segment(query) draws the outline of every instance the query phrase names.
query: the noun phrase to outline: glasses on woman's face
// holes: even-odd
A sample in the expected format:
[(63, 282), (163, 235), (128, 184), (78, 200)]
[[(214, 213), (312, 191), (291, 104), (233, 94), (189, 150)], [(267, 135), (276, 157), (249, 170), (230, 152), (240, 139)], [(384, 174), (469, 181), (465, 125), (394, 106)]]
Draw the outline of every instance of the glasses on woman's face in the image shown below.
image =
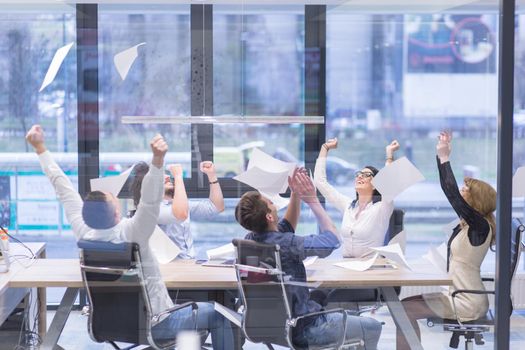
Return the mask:
[(369, 178), (374, 176), (375, 175), (371, 172), (363, 171), (356, 171), (355, 174), (355, 178), (361, 177), (365, 178)]

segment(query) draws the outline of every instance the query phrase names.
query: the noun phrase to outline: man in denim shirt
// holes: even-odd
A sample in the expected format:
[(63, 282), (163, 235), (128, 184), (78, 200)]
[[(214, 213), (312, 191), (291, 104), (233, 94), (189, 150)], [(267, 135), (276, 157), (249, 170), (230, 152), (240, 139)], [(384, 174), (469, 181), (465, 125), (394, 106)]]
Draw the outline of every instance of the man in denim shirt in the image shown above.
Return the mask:
[[(278, 219), (276, 207), (271, 201), (254, 191), (244, 194), (236, 208), (235, 215), (238, 222), (246, 229), (252, 231), (244, 238), (267, 244), (279, 244), (282, 269), (293, 281), (306, 282), (306, 270), (302, 261), (306, 256), (314, 256), (325, 257), (340, 246), (341, 238), (337, 230), (316, 196), (315, 188), (311, 180), (303, 170), (297, 169), (289, 182), (292, 193), (289, 207), (283, 219)], [(322, 345), (334, 341), (339, 334), (342, 315), (337, 313), (320, 316), (298, 325), (295, 330), (293, 336), (294, 343), (301, 346), (311, 346)], [(381, 331), (381, 324), (373, 318), (353, 316), (347, 316), (346, 339), (357, 338), (363, 339), (365, 343), (365, 349), (376, 349)], [(288, 286), (288, 290), (292, 295), (292, 312), (294, 317), (322, 310), (322, 306), (310, 298), (310, 293), (307, 287), (293, 286)], [(300, 203), (301, 199), (308, 205), (316, 217), (320, 230), (319, 235), (299, 236), (294, 234), (300, 210)]]

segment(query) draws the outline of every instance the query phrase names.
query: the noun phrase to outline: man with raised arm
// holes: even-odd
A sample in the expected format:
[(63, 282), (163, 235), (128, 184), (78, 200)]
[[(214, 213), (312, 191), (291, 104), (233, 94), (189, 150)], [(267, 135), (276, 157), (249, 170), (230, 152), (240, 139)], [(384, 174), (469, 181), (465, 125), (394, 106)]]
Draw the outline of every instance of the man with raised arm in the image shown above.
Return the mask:
[[(262, 243), (279, 245), (282, 268), (286, 275), (291, 276), (291, 281), (306, 282), (306, 270), (302, 261), (308, 256), (314, 256), (325, 257), (340, 246), (341, 238), (337, 230), (316, 196), (316, 191), (311, 180), (303, 170), (297, 168), (289, 182), (292, 195), (289, 207), (283, 220), (279, 220), (275, 206), (271, 201), (255, 191), (245, 193), (236, 208), (235, 217), (242, 227), (252, 232), (247, 234), (246, 239)], [(319, 316), (300, 323), (294, 329), (293, 340), (296, 345), (303, 347), (312, 347), (321, 346), (338, 340), (340, 325), (343, 316), (339, 312), (326, 315)], [(347, 315), (346, 339), (359, 338), (364, 340), (366, 349), (376, 349), (381, 331), (381, 323), (372, 318)], [(320, 311), (323, 307), (313, 299), (307, 287), (293, 285), (288, 287), (288, 291), (291, 295), (291, 303), (293, 317)], [(316, 218), (320, 229), (318, 234), (306, 236), (299, 236), (294, 233), (297, 222), (299, 200), (303, 201), (310, 207)]]
[[(68, 178), (59, 167), (46, 147), (43, 130), (40, 125), (33, 125), (26, 135), (26, 139), (33, 147), (38, 155), (41, 167), (53, 186), (60, 202), (63, 206), (68, 220), (77, 239), (108, 241), (116, 243), (125, 242), (134, 242), (139, 244), (140, 248), (147, 291), (151, 304), (153, 314), (157, 314), (174, 306), (161, 276), (158, 264), (149, 246), (149, 240), (157, 223), (160, 204), (163, 198), (164, 160), (168, 147), (162, 136), (158, 134), (150, 142), (153, 157), (149, 169), (142, 182), (141, 200), (133, 217), (121, 219), (120, 203), (114, 195), (108, 192), (96, 191), (89, 192), (83, 201)], [(210, 329), (212, 336), (212, 341), (215, 349), (232, 349), (233, 339), (230, 323), (214, 310), (213, 304), (208, 303), (198, 303), (197, 329)], [(173, 339), (176, 335), (177, 331), (191, 320), (192, 312), (188, 307), (172, 314), (151, 329), (153, 337), (159, 339)]]

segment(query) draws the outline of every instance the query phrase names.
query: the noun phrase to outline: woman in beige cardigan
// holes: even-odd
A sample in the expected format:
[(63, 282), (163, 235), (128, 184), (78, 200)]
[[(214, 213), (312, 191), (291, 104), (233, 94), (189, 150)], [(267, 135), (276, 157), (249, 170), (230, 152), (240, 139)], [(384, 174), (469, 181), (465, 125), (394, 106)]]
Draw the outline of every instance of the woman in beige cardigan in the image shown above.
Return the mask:
[[(485, 290), (480, 275), (480, 267), (490, 246), (495, 240), (495, 221), (493, 213), (496, 207), (496, 191), (488, 184), (482, 181), (466, 177), (463, 187), (459, 190), (450, 165), (449, 158), (451, 151), (451, 134), (442, 131), (436, 147), (438, 164), (441, 186), (448, 200), (460, 219), (460, 224), (454, 228), (453, 232), (448, 242), (448, 249), (447, 270), (453, 281), (453, 285), (444, 293), (429, 293), (407, 298), (402, 301), (404, 307), (419, 337), (420, 335), (417, 320), (436, 316), (446, 319), (457, 319), (461, 321), (469, 321), (477, 319), (485, 315), (488, 309), (489, 304), (487, 295), (464, 293), (457, 294), (454, 303), (450, 294), (456, 289)], [(409, 349), (408, 343), (398, 328), (397, 335), (397, 350)]]

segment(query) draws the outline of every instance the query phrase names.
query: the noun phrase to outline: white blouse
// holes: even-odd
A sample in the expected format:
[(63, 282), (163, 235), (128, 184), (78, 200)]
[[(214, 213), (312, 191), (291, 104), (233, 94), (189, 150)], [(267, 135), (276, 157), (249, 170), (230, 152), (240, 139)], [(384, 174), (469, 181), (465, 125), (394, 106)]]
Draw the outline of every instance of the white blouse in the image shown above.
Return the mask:
[(343, 214), (343, 219), (340, 230), (340, 233), (343, 239), (343, 257), (359, 257), (368, 252), (370, 247), (374, 247), (383, 246), (390, 219), (394, 208), (392, 201), (381, 201), (374, 203), (371, 202), (360, 212), (358, 218), (359, 207), (358, 203), (353, 207), (351, 206), (353, 199), (340, 193), (328, 183), (326, 175), (326, 157), (319, 157), (316, 162), (314, 174), (314, 181), (317, 188), (324, 197)]

